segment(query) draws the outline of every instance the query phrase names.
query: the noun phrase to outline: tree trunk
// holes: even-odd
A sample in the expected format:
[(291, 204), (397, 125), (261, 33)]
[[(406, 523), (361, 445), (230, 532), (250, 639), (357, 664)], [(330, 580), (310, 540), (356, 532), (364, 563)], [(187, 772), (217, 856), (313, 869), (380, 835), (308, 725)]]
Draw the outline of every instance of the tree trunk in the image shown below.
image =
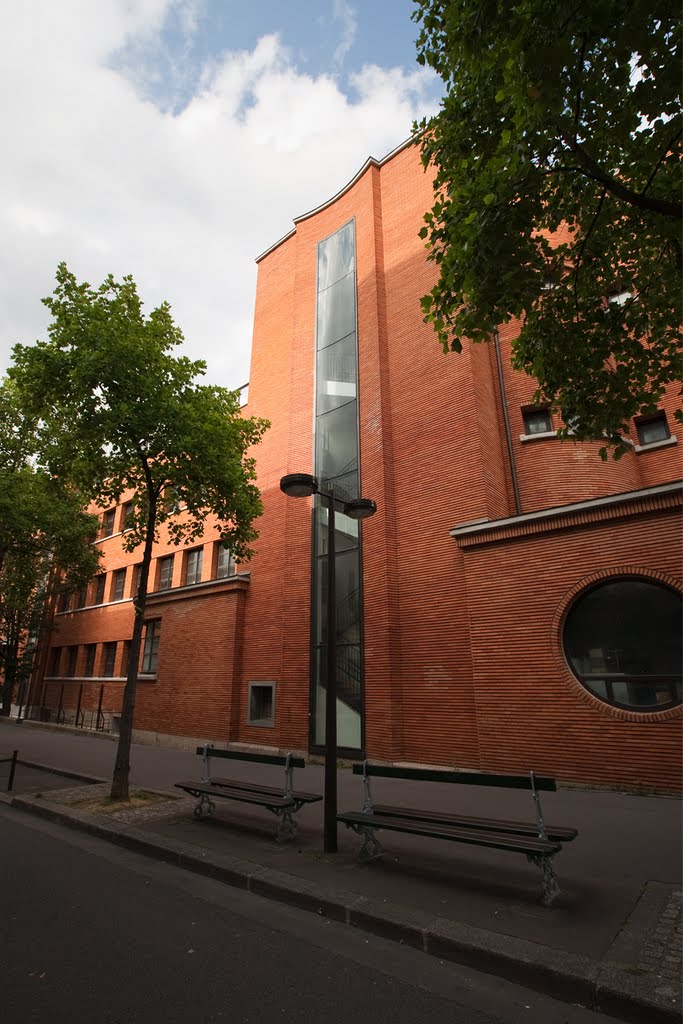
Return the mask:
[(155, 530), (156, 514), (156, 497), (150, 494), (150, 500), (146, 536), (138, 592), (134, 599), (135, 613), (133, 633), (130, 646), (127, 678), (124, 690), (120, 726), (120, 731), (110, 793), (110, 800), (115, 801), (129, 801), (130, 754), (140, 651), (148, 586), (149, 572), (151, 561)]

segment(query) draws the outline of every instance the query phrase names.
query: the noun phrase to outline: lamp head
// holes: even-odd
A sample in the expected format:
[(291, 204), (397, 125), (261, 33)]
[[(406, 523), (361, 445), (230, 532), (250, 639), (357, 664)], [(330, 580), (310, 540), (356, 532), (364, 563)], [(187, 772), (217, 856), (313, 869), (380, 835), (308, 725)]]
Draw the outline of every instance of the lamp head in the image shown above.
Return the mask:
[(353, 519), (358, 520), (368, 518), (375, 514), (377, 507), (375, 501), (371, 499), (361, 498), (353, 499), (345, 503), (344, 508), (344, 514)]
[(309, 474), (295, 473), (283, 476), (280, 481), (280, 488), (288, 497), (309, 497), (318, 491), (318, 481), (316, 477)]

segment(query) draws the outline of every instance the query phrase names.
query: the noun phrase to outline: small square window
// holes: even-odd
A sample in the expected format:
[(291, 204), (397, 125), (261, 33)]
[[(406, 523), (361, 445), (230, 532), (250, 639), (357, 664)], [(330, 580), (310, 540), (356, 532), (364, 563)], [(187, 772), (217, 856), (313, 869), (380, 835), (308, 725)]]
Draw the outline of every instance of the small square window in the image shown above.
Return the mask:
[(235, 562), (230, 550), (223, 545), (222, 542), (217, 542), (217, 549), (216, 572), (216, 578), (221, 579), (235, 574)]
[(532, 435), (552, 432), (552, 421), (549, 409), (527, 409), (522, 411), (524, 427), (524, 431), (526, 435)]
[(186, 553), (185, 574), (185, 585), (192, 585), (201, 582), (203, 557), (203, 548), (199, 547), (189, 551)]
[(123, 600), (125, 591), (126, 573), (126, 569), (124, 568), (114, 571), (113, 576), (111, 599), (113, 601), (118, 601)]
[(252, 725), (270, 727), (274, 726), (275, 706), (275, 683), (249, 683), (249, 689), (248, 724)]
[(101, 538), (109, 537), (113, 534), (116, 511), (115, 508), (107, 511), (103, 513), (100, 535)]
[(174, 556), (170, 555), (159, 560), (159, 569), (158, 590), (160, 591), (172, 588)]
[(610, 305), (617, 306), (623, 306), (633, 297), (633, 293), (628, 289), (620, 289), (612, 292), (607, 296), (607, 300)]
[(114, 675), (117, 647), (117, 642), (108, 642), (104, 644), (103, 659), (103, 676), (107, 677), (111, 677)]
[(101, 605), (104, 601), (105, 584), (106, 580), (106, 574), (102, 573), (97, 576), (95, 580), (93, 599), (93, 605)]
[(666, 414), (662, 411), (654, 416), (636, 420), (636, 428), (640, 445), (643, 446), (669, 439), (670, 435)]

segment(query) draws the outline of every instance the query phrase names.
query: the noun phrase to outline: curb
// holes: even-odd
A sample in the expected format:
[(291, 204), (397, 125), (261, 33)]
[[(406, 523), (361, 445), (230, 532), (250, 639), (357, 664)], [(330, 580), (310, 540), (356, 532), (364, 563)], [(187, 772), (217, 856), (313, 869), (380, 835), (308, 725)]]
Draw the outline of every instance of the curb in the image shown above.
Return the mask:
[[(210, 859), (195, 846), (158, 837), (152, 839), (141, 827), (108, 825), (87, 812), (68, 812), (24, 796), (14, 796), (10, 806), (104, 839), (114, 844), (266, 898), (272, 899), (399, 943), (408, 945), (429, 955), (505, 979), (566, 1002), (579, 1004), (626, 1021), (654, 1024), (681, 1024), (680, 1004), (675, 996), (664, 1006), (652, 979), (646, 979), (614, 962), (599, 962), (584, 956), (423, 913), (400, 908), (342, 890), (330, 890), (313, 882), (225, 854), (212, 852)], [(72, 773), (73, 777), (105, 782)]]

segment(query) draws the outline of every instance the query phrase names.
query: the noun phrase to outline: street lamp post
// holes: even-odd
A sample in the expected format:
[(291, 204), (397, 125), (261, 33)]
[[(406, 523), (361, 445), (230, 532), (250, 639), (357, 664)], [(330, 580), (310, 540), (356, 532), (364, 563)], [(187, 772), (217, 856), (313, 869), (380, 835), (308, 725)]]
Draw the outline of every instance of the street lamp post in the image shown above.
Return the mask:
[(297, 473), (284, 476), (280, 482), (280, 489), (290, 497), (308, 497), (317, 493), (328, 510), (328, 538), (326, 564), (327, 586), (327, 677), (325, 719), (324, 808), (324, 853), (337, 853), (337, 728), (336, 615), (336, 581), (335, 514), (337, 510), (354, 519), (368, 518), (376, 512), (376, 503), (370, 499), (359, 498), (344, 502), (334, 496), (333, 492), (322, 491), (315, 476)]

